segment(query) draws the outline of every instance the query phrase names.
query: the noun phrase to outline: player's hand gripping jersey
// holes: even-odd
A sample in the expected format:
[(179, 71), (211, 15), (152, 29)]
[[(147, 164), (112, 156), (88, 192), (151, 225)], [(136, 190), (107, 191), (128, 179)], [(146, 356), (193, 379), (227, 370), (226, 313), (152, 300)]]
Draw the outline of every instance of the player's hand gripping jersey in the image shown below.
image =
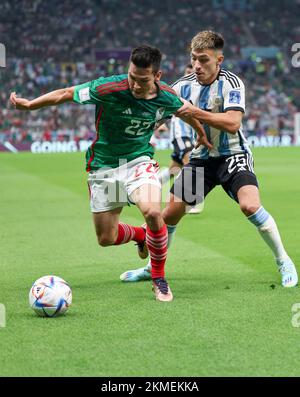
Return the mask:
[[(221, 69), (215, 81), (208, 85), (203, 85), (198, 82), (194, 73), (183, 77), (173, 84), (173, 88), (179, 96), (191, 102), (196, 106), (204, 110), (216, 113), (221, 113), (230, 110), (236, 110), (245, 112), (245, 90), (243, 82), (234, 74), (228, 71)], [(193, 150), (190, 158), (197, 158), (206, 159), (210, 157), (228, 156), (239, 153), (251, 152), (242, 131), (242, 126), (236, 134), (231, 134), (213, 127), (204, 124), (204, 128), (206, 132), (208, 140), (213, 144), (213, 149), (209, 151), (202, 145)]]

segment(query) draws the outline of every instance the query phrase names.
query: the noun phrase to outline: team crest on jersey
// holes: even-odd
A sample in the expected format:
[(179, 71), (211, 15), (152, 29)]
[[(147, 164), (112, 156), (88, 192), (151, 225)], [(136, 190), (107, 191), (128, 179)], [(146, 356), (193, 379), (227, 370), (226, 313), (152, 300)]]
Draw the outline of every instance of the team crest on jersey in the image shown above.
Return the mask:
[(239, 91), (233, 90), (235, 91), (230, 91), (229, 96), (229, 103), (234, 103), (239, 104), (241, 100), (241, 95)]
[(220, 106), (222, 103), (222, 97), (218, 96), (216, 97), (215, 98), (214, 103), (216, 106)]
[(163, 118), (164, 113), (165, 109), (166, 108), (159, 108), (156, 112), (156, 116), (155, 120), (156, 122), (162, 120)]

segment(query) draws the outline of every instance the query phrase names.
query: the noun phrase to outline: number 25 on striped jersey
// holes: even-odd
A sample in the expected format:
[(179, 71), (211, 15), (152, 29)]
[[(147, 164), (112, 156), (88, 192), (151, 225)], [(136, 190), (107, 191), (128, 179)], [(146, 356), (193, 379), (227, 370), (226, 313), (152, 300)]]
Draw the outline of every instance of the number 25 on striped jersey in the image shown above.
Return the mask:
[(248, 165), (244, 154), (237, 154), (235, 155), (230, 157), (225, 160), (228, 164), (229, 162), (228, 168), (228, 172), (231, 173), (237, 168), (238, 168), (238, 171), (245, 171)]
[(143, 135), (148, 130), (152, 123), (139, 120), (136, 120), (132, 119), (131, 121), (131, 125), (129, 126), (125, 129), (125, 133), (133, 135)]

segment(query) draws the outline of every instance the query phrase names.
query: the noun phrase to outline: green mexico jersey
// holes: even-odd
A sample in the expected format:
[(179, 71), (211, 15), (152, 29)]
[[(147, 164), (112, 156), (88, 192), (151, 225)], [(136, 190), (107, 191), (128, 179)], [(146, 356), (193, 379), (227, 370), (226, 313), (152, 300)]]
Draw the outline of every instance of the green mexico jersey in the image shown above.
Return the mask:
[(86, 153), (87, 171), (95, 170), (100, 168), (107, 167), (114, 168), (119, 166), (119, 160), (124, 159), (128, 162), (145, 155), (153, 157), (154, 150), (152, 146), (149, 142), (154, 130), (155, 123), (172, 115), (182, 106), (182, 103), (173, 89), (169, 87), (166, 83), (160, 82), (157, 84), (158, 90), (158, 95), (152, 99), (136, 99), (132, 94), (129, 87), (127, 74), (122, 74), (105, 78), (101, 77), (98, 79), (76, 86), (74, 92), (73, 101), (82, 104), (96, 104), (95, 113), (96, 138)]

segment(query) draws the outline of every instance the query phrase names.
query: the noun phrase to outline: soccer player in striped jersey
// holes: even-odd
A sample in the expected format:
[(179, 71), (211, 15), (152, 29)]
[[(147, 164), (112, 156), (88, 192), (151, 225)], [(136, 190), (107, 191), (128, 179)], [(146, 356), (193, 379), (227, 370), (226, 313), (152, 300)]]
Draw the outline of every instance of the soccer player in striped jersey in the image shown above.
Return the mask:
[[(172, 143), (174, 149), (171, 155), (171, 162), (168, 168), (161, 169), (158, 174), (161, 182), (163, 184), (169, 181), (171, 177), (175, 177), (179, 174), (181, 169), (184, 165), (188, 164), (189, 160), (190, 154), (194, 146), (195, 136), (196, 135), (192, 127), (174, 115), (171, 120), (168, 124), (170, 128), (168, 128), (166, 124), (161, 125), (157, 130), (158, 132), (167, 130), (169, 129), (170, 133), (170, 139)], [(188, 210), (188, 214), (198, 214), (201, 212), (200, 205), (198, 206), (194, 206)], [(184, 76), (191, 75), (193, 71), (192, 65), (188, 64), (185, 68)], [(185, 99), (186, 94), (187, 94), (185, 90), (182, 90), (181, 97)]]
[[(88, 182), (90, 193), (90, 205), (98, 241), (101, 246), (118, 245), (133, 241), (137, 243), (141, 258), (150, 255), (152, 267), (151, 275), (155, 297), (158, 301), (171, 301), (173, 296), (165, 277), (164, 269), (167, 253), (167, 229), (161, 214), (161, 186), (157, 176), (157, 165), (153, 159), (153, 148), (149, 142), (156, 123), (174, 114), (183, 104), (174, 90), (160, 80), (161, 75), (160, 66), (162, 55), (158, 49), (150, 46), (141, 46), (132, 50), (128, 74), (100, 78), (80, 85), (53, 91), (32, 100), (17, 97), (15, 92), (11, 93), (10, 100), (18, 110), (32, 110), (73, 101), (80, 104), (95, 104), (96, 139), (86, 152), (86, 169), (88, 173)], [(146, 227), (136, 227), (119, 222), (121, 210), (129, 201), (136, 204), (146, 220)], [(202, 137), (204, 143), (211, 146), (207, 141), (205, 133), (199, 121), (185, 116), (180, 117), (190, 123)]]
[[(177, 115), (192, 114), (202, 122), (209, 140), (213, 146), (212, 150), (208, 149), (202, 145), (198, 145), (191, 153), (189, 164), (184, 167), (180, 175), (175, 181), (171, 191), (171, 198), (163, 213), (164, 222), (168, 225), (169, 239), (169, 245), (177, 224), (184, 215), (187, 205), (193, 205), (203, 201), (209, 192), (217, 185), (221, 185), (227, 195), (238, 203), (242, 212), (255, 227), (274, 255), (277, 268), (281, 274), (281, 283), (283, 287), (294, 287), (298, 282), (297, 272), (294, 264), (284, 248), (275, 220), (262, 205), (260, 199), (257, 179), (254, 172), (252, 154), (243, 133), (242, 120), (245, 109), (245, 89), (242, 80), (234, 74), (222, 68), (224, 39), (220, 34), (210, 31), (201, 31), (191, 40), (191, 57), (194, 73), (178, 80), (173, 86), (177, 93), (187, 92), (185, 106), (178, 111)], [(120, 276), (123, 281), (137, 281), (149, 278), (149, 270), (152, 266), (150, 261), (147, 267), (124, 273)], [(200, 182), (197, 173), (200, 167), (204, 168), (204, 192), (197, 194), (197, 186)], [(196, 105), (197, 109), (192, 110), (191, 102)], [(192, 184), (186, 181), (192, 178)]]

